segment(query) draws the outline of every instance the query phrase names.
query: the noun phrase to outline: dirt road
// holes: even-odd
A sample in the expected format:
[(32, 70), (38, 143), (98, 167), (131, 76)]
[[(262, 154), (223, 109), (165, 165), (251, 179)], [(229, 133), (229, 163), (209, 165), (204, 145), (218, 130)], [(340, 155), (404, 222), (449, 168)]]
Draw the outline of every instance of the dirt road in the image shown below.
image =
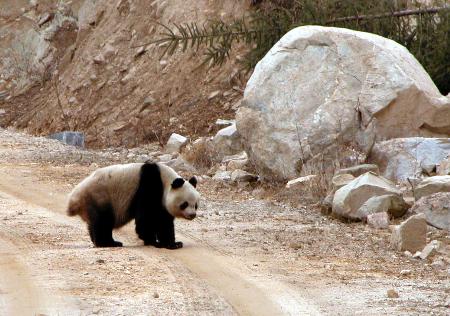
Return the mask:
[[(448, 311), (444, 303), (449, 293), (448, 272), (436, 270), (428, 265), (389, 250), (387, 244), (388, 232), (373, 231), (360, 224), (345, 224), (324, 217), (309, 208), (295, 208), (256, 199), (248, 192), (239, 192), (207, 182), (199, 185), (205, 200), (205, 208), (194, 222), (177, 222), (178, 239), (184, 242), (185, 248), (174, 251), (144, 247), (136, 237), (131, 224), (114, 234), (126, 246), (118, 249), (93, 248), (81, 219), (67, 217), (64, 213), (65, 198), (72, 186), (92, 169), (87, 162), (72, 162), (72, 151), (49, 142), (0, 130), (0, 315), (7, 315), (236, 315), (403, 315), (432, 313), (443, 316)], [(385, 292), (393, 287), (400, 293), (400, 299), (388, 299)], [(432, 232), (433, 237), (448, 242), (448, 238), (440, 232)], [(400, 270), (411, 269), (410, 275), (401, 275)]]

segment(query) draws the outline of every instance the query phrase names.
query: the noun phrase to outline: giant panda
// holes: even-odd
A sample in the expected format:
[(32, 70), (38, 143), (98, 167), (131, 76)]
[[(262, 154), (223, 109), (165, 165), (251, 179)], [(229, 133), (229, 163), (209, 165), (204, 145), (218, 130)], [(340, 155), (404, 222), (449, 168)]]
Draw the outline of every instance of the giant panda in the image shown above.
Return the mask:
[(177, 249), (183, 246), (182, 242), (175, 241), (174, 218), (184, 218), (192, 221), (196, 216), (196, 211), (199, 205), (200, 195), (196, 189), (197, 180), (194, 176), (187, 182), (172, 169), (162, 163), (146, 162), (114, 165), (98, 169), (78, 184), (70, 193), (67, 211), (68, 216), (79, 215), (87, 224), (90, 237), (96, 247), (121, 247), (122, 243), (114, 240), (112, 236), (112, 230), (123, 226), (135, 218), (135, 230), (140, 239), (144, 240), (144, 245), (152, 245), (160, 248)]

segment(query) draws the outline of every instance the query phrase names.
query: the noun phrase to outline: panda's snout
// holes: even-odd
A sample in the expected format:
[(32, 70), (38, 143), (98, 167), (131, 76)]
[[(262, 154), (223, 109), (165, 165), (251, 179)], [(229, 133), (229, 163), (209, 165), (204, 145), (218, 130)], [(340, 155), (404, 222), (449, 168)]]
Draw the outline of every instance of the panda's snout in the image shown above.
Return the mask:
[(192, 220), (196, 217), (196, 213), (190, 213), (192, 214), (187, 214), (186, 217), (186, 219), (191, 220)]

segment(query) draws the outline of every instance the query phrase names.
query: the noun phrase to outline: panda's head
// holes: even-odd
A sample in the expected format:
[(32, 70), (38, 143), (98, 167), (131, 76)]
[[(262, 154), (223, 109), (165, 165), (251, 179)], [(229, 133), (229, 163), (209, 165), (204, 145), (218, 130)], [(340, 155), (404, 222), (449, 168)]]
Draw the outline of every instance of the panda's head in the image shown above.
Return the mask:
[(200, 198), (200, 194), (197, 192), (196, 187), (197, 181), (195, 177), (193, 177), (188, 181), (183, 180), (185, 179), (179, 177), (174, 180), (173, 181), (166, 196), (165, 203), (166, 208), (171, 215), (175, 217), (179, 217), (191, 220), (196, 217), (196, 212), (199, 206)]

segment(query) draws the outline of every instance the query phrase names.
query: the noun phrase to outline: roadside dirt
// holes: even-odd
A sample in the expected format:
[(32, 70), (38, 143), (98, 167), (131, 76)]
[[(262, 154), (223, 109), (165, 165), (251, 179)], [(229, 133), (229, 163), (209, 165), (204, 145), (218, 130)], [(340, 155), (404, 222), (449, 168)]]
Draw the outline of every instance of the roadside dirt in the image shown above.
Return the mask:
[[(177, 221), (177, 237), (186, 244), (183, 249), (172, 251), (143, 246), (135, 235), (132, 224), (116, 232), (115, 237), (126, 245), (119, 249), (93, 249), (83, 222), (77, 218), (70, 218), (64, 215), (66, 195), (76, 183), (93, 169), (92, 162), (104, 164), (127, 160), (119, 155), (102, 152), (79, 151), (52, 141), (0, 130), (0, 315), (236, 315), (448, 315), (448, 309), (445, 305), (450, 294), (449, 271), (432, 267), (429, 263), (390, 250), (388, 246), (389, 231), (377, 231), (358, 223), (348, 224), (323, 216), (315, 208), (290, 206), (254, 198), (250, 192), (208, 181), (198, 184), (204, 200), (199, 218), (192, 222)], [(449, 237), (441, 231), (432, 230), (428, 237), (450, 244)], [(394, 289), (400, 294), (398, 299), (387, 299), (387, 289)], [(399, 274), (403, 270), (411, 270), (408, 275)]]

